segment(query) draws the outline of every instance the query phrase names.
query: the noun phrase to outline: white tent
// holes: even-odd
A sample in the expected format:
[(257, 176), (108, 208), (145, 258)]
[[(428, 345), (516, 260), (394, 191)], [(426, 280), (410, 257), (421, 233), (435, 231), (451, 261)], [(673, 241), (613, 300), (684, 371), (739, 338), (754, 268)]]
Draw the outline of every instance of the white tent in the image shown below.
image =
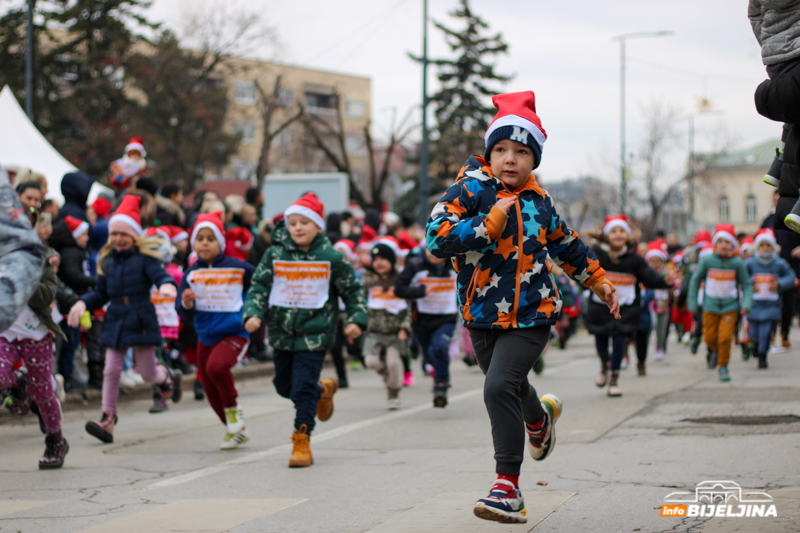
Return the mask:
[(17, 101), (7, 84), (0, 93), (0, 163), (4, 166), (12, 166), (29, 167), (33, 171), (40, 172), (46, 176), (48, 184), (48, 197), (56, 199), (63, 204), (63, 198), (60, 188), (63, 175), (76, 170), (75, 166), (65, 159), (45, 138), (36, 128), (29, 119)]

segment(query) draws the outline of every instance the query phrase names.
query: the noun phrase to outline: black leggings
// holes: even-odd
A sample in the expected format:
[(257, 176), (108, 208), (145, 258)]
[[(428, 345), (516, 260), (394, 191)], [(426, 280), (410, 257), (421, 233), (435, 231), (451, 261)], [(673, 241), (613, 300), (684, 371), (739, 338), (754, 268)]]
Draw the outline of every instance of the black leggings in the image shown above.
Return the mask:
[(641, 330), (637, 330), (635, 341), (636, 341), (637, 351), (637, 356), (638, 362), (643, 363), (645, 362), (647, 357), (648, 351), (648, 347), (649, 339), (651, 334), (651, 330), (644, 331), (640, 329)]

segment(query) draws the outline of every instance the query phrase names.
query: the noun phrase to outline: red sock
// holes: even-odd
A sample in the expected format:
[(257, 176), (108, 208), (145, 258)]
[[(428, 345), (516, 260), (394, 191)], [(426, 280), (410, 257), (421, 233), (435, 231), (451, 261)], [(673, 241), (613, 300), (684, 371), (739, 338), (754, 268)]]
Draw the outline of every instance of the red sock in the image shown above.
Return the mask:
[(506, 480), (511, 482), (515, 488), (518, 488), (518, 483), (519, 475), (498, 474), (498, 480)]

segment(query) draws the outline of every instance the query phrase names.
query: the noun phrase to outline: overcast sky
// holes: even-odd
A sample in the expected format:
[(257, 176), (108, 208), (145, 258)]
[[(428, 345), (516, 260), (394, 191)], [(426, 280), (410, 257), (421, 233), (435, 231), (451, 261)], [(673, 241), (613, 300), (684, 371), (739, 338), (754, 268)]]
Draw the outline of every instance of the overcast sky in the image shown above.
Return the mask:
[[(483, 17), (493, 32), (501, 31), (510, 48), (509, 55), (498, 58), (498, 72), (516, 75), (500, 92), (534, 90), (538, 112), (548, 136), (538, 173), (545, 183), (589, 173), (613, 180), (619, 155), (619, 132), (620, 46), (611, 39), (620, 34), (666, 30), (675, 31), (675, 36), (629, 40), (627, 46), (627, 151), (636, 153), (642, 130), (642, 110), (655, 101), (677, 108), (684, 116), (679, 124), (688, 138), (688, 114), (697, 112), (698, 100), (708, 97), (717, 113), (696, 118), (696, 148), (701, 152), (723, 131), (736, 139), (741, 148), (779, 137), (780, 125), (758, 116), (753, 105), (753, 91), (766, 76), (759, 49), (749, 25), (746, 0), (575, 0), (569, 3), (538, 0), (470, 0), (473, 11)], [(420, 53), (422, 45), (422, 0), (299, 0), (294, 2), (262, 0), (239, 0), (239, 4), (261, 11), (268, 22), (275, 27), (282, 46), (275, 58), (285, 63), (371, 77), (372, 83), (374, 129), (378, 137), (387, 130), (392, 106), (402, 113), (421, 102), (421, 68), (407, 57), (407, 51)], [(179, 29), (188, 11), (203, 3), (199, 0), (155, 0), (150, 17)], [(457, 0), (429, 0), (429, 17), (452, 27), (455, 23), (447, 14), (457, 6)], [(429, 56), (440, 57), (449, 54), (441, 33), (431, 25), (429, 31)], [(435, 72), (431, 69), (429, 94), (436, 89)], [(265, 50), (261, 57), (271, 59), (272, 53)], [(688, 150), (675, 158), (684, 161)]]

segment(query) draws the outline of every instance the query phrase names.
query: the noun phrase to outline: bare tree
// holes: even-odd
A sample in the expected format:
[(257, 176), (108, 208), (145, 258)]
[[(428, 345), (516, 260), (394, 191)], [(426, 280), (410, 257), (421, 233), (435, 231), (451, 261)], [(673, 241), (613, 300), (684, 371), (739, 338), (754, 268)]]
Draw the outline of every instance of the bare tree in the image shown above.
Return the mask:
[(366, 194), (355, 180), (347, 148), (340, 94), (336, 91), (333, 96), (336, 108), (335, 120), (333, 124), (316, 114), (308, 112), (303, 105), (299, 103), (301, 110), (301, 120), (317, 147), (337, 170), (347, 175), (352, 196), (362, 208), (380, 208), (383, 190), (389, 178), (389, 169), (395, 150), (417, 126), (405, 126), (411, 115), (411, 109), (398, 126), (393, 119), (388, 145), (379, 172), (375, 164), (376, 150), (370, 132), (370, 123), (365, 124), (363, 132), (369, 163), (369, 188)]
[(303, 111), (298, 105), (298, 111), (273, 127), (276, 111), (289, 107), (294, 103), (286, 102), (281, 98), (281, 84), (282, 76), (278, 74), (271, 92), (267, 93), (258, 81), (254, 82), (259, 98), (259, 110), (262, 118), (263, 138), (260, 155), (256, 171), (257, 189), (261, 190), (265, 176), (270, 172), (269, 157), (273, 142), (289, 126), (301, 118)]

